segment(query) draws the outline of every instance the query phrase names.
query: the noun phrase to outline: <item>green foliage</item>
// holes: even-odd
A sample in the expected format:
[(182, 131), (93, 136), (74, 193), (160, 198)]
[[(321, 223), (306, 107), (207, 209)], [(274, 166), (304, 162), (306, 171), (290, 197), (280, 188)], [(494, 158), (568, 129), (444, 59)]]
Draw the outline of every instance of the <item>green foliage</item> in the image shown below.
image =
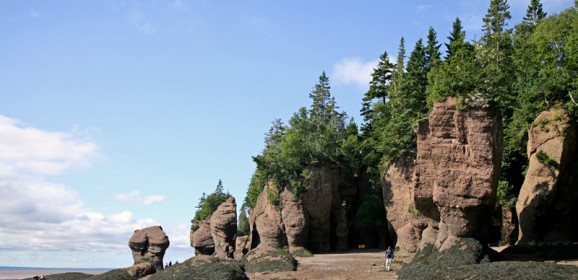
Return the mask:
[(416, 208), (414, 204), (413, 203), (409, 205), (408, 206), (408, 212), (412, 214), (415, 217), (419, 217), (421, 215), (420, 211)]
[(381, 201), (377, 196), (373, 195), (368, 195), (359, 207), (355, 217), (355, 222), (358, 227), (365, 228), (369, 229), (382, 228), (386, 226), (385, 221), (386, 221), (385, 216), (383, 205)]
[(239, 216), (237, 230), (237, 235), (240, 236), (248, 236), (250, 232), (250, 227), (247, 214), (247, 209), (242, 207), (240, 211)]
[(503, 206), (501, 207), (509, 208), (514, 207), (516, 203), (517, 199), (517, 197), (513, 195), (513, 187), (508, 181), (502, 180), (500, 180), (498, 185), (497, 192), (497, 204)]
[(214, 192), (208, 195), (203, 194), (197, 206), (197, 210), (194, 217), (192, 221), (193, 225), (200, 220), (204, 220), (211, 216), (213, 212), (217, 209), (219, 205), (226, 201), (229, 196), (230, 198), (230, 193), (224, 193), (222, 182), (220, 179)]
[(552, 167), (558, 169), (559, 167), (559, 163), (554, 160), (555, 159), (550, 158), (548, 154), (542, 150), (539, 150), (536, 154), (536, 158), (538, 161), (539, 162), (547, 166)]

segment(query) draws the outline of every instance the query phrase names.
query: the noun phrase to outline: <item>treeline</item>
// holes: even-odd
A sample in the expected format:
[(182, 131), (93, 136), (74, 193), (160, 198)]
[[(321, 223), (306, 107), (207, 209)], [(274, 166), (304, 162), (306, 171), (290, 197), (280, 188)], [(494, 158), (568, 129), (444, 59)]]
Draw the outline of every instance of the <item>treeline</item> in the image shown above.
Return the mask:
[(300, 108), (286, 124), (276, 119), (265, 138), (265, 147), (262, 153), (253, 158), (257, 165), (241, 210), (241, 215), (246, 215), (246, 210), (254, 207), (258, 196), (267, 182), (272, 182), (280, 189), (267, 194), (273, 203), (278, 203), (278, 192), (284, 187), (291, 187), (297, 200), (304, 189), (304, 183), (310, 175), (307, 171), (308, 166), (328, 164), (342, 167), (354, 174), (364, 174), (375, 196), (381, 196), (382, 174), (390, 164), (402, 159), (413, 159), (416, 153), (416, 137), (413, 128), (416, 121), (427, 116), (434, 102), (448, 96), (456, 96), (462, 109), (474, 106), (491, 106), (500, 111), (504, 128), (504, 151), (498, 195), (498, 203), (507, 207), (513, 206), (523, 180), (523, 174), (528, 162), (526, 153), (527, 129), (539, 113), (552, 107), (563, 107), (575, 122), (578, 118), (578, 18), (578, 0), (571, 7), (558, 14), (549, 16), (545, 13), (539, 0), (530, 0), (524, 19), (512, 28), (507, 28), (511, 17), (507, 0), (492, 0), (483, 21), (483, 35), (476, 41), (466, 40), (466, 35), (459, 17), (454, 21), (442, 54), (435, 29), (430, 28), (426, 40), (418, 40), (407, 58), (404, 37), (400, 41), (395, 62), (386, 52), (381, 54), (379, 63), (372, 74), (369, 90), (362, 97), (362, 110), (363, 122), (359, 128), (345, 113), (340, 111), (330, 92), (329, 78), (323, 72), (309, 96), (312, 102), (309, 108)]

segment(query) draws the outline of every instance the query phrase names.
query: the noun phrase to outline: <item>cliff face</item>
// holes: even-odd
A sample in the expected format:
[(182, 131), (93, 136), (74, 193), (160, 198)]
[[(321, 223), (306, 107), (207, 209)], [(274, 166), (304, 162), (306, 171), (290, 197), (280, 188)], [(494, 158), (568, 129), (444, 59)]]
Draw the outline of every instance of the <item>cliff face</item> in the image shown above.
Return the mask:
[(527, 153), (529, 157), (529, 164), (525, 179), (521, 189), (516, 206), (519, 223), (519, 234), (518, 243), (526, 245), (537, 245), (543, 242), (557, 244), (576, 240), (573, 233), (577, 223), (576, 213), (578, 194), (576, 174), (576, 144), (577, 140), (576, 129), (572, 124), (565, 112), (560, 109), (554, 109), (542, 113), (537, 117), (528, 133), (528, 144)]

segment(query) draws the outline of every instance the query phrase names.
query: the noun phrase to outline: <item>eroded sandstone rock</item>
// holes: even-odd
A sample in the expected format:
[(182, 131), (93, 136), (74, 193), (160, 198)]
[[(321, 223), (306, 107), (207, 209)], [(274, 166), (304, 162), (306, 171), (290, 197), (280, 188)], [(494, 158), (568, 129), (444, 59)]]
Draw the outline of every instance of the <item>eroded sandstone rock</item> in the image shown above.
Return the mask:
[(216, 210), (212, 214), (210, 218), (210, 225), (211, 235), (214, 242), (216, 256), (222, 258), (232, 258), (235, 250), (235, 235), (237, 231), (237, 224), (236, 203), (234, 197), (229, 197), (226, 201), (220, 204)]
[(309, 228), (308, 219), (302, 205), (288, 189), (285, 189), (281, 196), (281, 201), (282, 207), (281, 212), (281, 216), (287, 240), (287, 244), (290, 252), (302, 251), (308, 244), (308, 236)]
[(543, 242), (557, 244), (571, 241), (575, 235), (572, 229), (577, 221), (574, 214), (576, 209), (576, 171), (568, 167), (576, 162), (576, 129), (563, 109), (553, 109), (541, 113), (536, 119), (529, 130), (527, 154), (529, 155), (529, 164), (525, 179), (518, 197), (516, 208), (518, 214), (519, 228), (518, 243), (524, 245), (538, 245)]
[(195, 230), (191, 230), (190, 237), (190, 243), (191, 247), (195, 248), (195, 255), (212, 255), (215, 250), (215, 243), (212, 236), (210, 222), (207, 220), (202, 220), (197, 222)]
[(153, 226), (142, 229), (135, 230), (128, 243), (128, 245), (131, 249), (135, 265), (142, 263), (149, 263), (153, 265), (157, 271), (164, 269), (163, 260), (164, 254), (170, 243), (168, 237), (160, 226)]
[(268, 183), (257, 199), (256, 205), (250, 212), (249, 219), (251, 234), (250, 240), (251, 244), (251, 248), (282, 248), (287, 245), (287, 241), (279, 205), (274, 205), (271, 200), (278, 199), (277, 189), (272, 183)]
[(439, 211), (440, 219), (447, 227), (450, 235), (458, 237), (466, 237), (483, 238), (487, 233), (491, 219), (490, 214), (495, 202), (497, 184), (502, 153), (502, 131), (500, 115), (490, 108), (479, 108), (458, 110), (456, 98), (450, 97), (435, 104), (428, 120), (422, 120), (416, 128), (417, 135), (416, 183), (414, 197), (415, 207), (435, 219), (435, 211), (431, 211), (431, 201)]

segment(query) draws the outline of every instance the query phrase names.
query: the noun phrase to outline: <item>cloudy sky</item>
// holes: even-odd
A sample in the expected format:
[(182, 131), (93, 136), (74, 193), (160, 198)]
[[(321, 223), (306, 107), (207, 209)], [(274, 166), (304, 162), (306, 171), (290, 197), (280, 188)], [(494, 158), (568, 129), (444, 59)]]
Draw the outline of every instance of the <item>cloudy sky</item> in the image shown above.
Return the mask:
[[(408, 53), (419, 38), (424, 38), (430, 25), (436, 28), (439, 42), (444, 43), (454, 19), (460, 17), (470, 39), (480, 38), (482, 22), (489, 0), (397, 1), (208, 1), (162, 0), (42, 1), (0, 1), (0, 266), (83, 267), (124, 267), (133, 264), (127, 242), (134, 229), (161, 224), (172, 242), (164, 261), (183, 261), (194, 254), (188, 243), (188, 229), (200, 196), (214, 191), (219, 179), (241, 205), (255, 165), (250, 158), (262, 151), (264, 136), (274, 119), (288, 120), (292, 113), (309, 104), (308, 96), (322, 71), (327, 72), (338, 106), (358, 121), (362, 94), (368, 87), (369, 75), (383, 50), (395, 57), (400, 36), (405, 36)], [(543, 0), (547, 12), (554, 13), (571, 6), (574, 0)], [(513, 19), (510, 26), (519, 21), (529, 1), (515, 0), (510, 2)]]

